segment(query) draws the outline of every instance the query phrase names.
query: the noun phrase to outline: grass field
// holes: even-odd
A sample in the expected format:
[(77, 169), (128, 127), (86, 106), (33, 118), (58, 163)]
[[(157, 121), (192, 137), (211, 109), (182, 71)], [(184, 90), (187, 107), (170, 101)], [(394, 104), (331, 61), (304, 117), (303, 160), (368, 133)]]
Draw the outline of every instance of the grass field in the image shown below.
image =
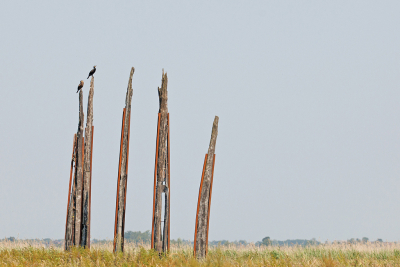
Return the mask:
[(74, 249), (66, 253), (59, 247), (55, 247), (33, 242), (17, 241), (15, 242), (0, 242), (0, 266), (400, 266), (400, 244), (396, 243), (337, 244), (333, 244), (304, 247), (258, 247), (251, 245), (236, 247), (229, 247), (223, 246), (210, 249), (206, 260), (200, 261), (193, 258), (193, 249), (188, 246), (173, 246), (169, 254), (160, 256), (152, 250), (150, 250), (148, 245), (141, 246), (130, 244), (125, 244), (125, 253), (112, 254), (112, 242), (100, 245), (93, 245), (90, 251), (82, 249)]

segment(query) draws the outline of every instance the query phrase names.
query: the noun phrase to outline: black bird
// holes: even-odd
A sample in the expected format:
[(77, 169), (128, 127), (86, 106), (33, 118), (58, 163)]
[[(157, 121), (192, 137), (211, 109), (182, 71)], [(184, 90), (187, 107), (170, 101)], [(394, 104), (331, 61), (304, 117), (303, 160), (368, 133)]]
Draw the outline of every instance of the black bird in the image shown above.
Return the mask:
[(93, 75), (96, 71), (96, 64), (90, 72), (87, 78), (87, 80), (90, 76), (94, 76)]
[(82, 89), (84, 85), (84, 81), (82, 79), (79, 84), (77, 89), (77, 93), (80, 92), (78, 91)]

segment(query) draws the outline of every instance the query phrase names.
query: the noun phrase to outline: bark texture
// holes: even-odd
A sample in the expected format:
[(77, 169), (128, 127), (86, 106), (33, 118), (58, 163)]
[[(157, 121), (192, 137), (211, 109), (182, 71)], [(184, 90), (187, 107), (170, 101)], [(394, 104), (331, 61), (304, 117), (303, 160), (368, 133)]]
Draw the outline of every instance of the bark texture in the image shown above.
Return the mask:
[(120, 168), (119, 187), (117, 202), (117, 207), (116, 235), (116, 239), (114, 252), (123, 251), (124, 237), (125, 210), (126, 196), (127, 183), (128, 167), (129, 145), (130, 121), (131, 107), (131, 103), (133, 91), (132, 86), (132, 78), (135, 70), (132, 66), (131, 70), (127, 89), (125, 105), (125, 117), (123, 129), (122, 140), (122, 151)]
[[(168, 229), (169, 221), (169, 199), (168, 195), (169, 190), (168, 177), (168, 108), (168, 96), (167, 87), (168, 81), (167, 74), (163, 70), (161, 87), (158, 88), (160, 121), (158, 143), (158, 149), (157, 172), (156, 191), (154, 215), (154, 241), (153, 239), (154, 248), (160, 253), (167, 250), (167, 248), (169, 237)], [(163, 234), (162, 231), (161, 222), (162, 214), (162, 193), (165, 193), (164, 227)]]
[[(72, 193), (74, 190), (74, 184), (71, 182), (74, 180), (73, 176), (70, 180), (68, 195), (67, 217), (66, 222), (66, 227), (65, 240), (64, 247), (65, 245), (65, 250), (69, 250), (73, 244), (73, 229), (74, 207), (74, 196)], [(75, 170), (74, 169), (74, 165), (76, 152), (76, 133), (74, 136), (73, 145), (73, 149), (71, 161), (71, 171)], [(71, 189), (71, 184), (72, 186), (72, 192)]]
[(79, 96), (79, 120), (77, 134), (77, 140), (76, 159), (75, 163), (76, 167), (75, 172), (75, 193), (76, 191), (75, 198), (76, 207), (75, 214), (75, 237), (74, 244), (79, 247), (81, 238), (81, 234), (82, 202), (83, 177), (83, 144), (84, 113), (83, 112), (83, 93), (80, 89)]
[(211, 180), (213, 168), (213, 161), (215, 152), (216, 142), (218, 131), (218, 123), (219, 119), (217, 115), (215, 117), (212, 130), (211, 138), (209, 146), (207, 159), (205, 168), (203, 181), (200, 199), (199, 208), (196, 225), (197, 229), (196, 246), (195, 254), (198, 259), (205, 258), (207, 250), (208, 230), (208, 220), (209, 214), (210, 196)]
[(88, 95), (87, 118), (85, 133), (84, 155), (83, 174), (83, 199), (82, 222), (82, 234), (81, 241), (80, 245), (86, 248), (90, 242), (90, 228), (89, 219), (90, 209), (89, 200), (91, 184), (91, 163), (92, 141), (93, 112), (94, 81), (94, 77), (92, 76), (90, 84), (89, 97)]
[(162, 246), (162, 251), (166, 252), (168, 250), (169, 232), (168, 233), (169, 229), (169, 205), (169, 185), (166, 181), (166, 186), (165, 186), (163, 191), (165, 195), (165, 199), (164, 204), (165, 202), (164, 213), (164, 224)]
[(83, 94), (81, 89), (79, 95), (79, 116), (78, 127), (76, 137), (74, 144), (74, 151), (71, 164), (74, 168), (73, 176), (72, 189), (70, 193), (68, 210), (66, 230), (65, 241), (65, 249), (68, 250), (75, 245), (79, 245), (80, 238), (81, 234), (81, 216), (82, 198), (83, 164), (82, 159), (83, 155), (82, 146), (84, 117), (83, 108)]

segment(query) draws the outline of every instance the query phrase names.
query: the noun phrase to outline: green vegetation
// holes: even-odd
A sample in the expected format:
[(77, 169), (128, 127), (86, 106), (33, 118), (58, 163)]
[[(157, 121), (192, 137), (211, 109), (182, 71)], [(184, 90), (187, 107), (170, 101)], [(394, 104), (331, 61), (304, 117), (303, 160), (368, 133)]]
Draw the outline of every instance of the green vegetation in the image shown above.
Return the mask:
[(130, 243), (125, 243), (125, 253), (112, 254), (112, 241), (105, 244), (96, 244), (89, 250), (74, 248), (66, 253), (60, 248), (53, 247), (47, 248), (42, 244), (19, 241), (1, 241), (0, 246), (0, 266), (400, 266), (400, 244), (394, 243), (373, 243), (369, 242), (353, 244), (329, 244), (310, 246), (285, 246), (281, 247), (273, 246), (257, 246), (253, 244), (236, 246), (219, 246), (210, 248), (206, 261), (197, 261), (193, 256), (192, 246), (171, 246), (171, 252), (166, 255), (159, 256), (154, 250), (150, 250), (148, 246), (141, 246)]
[(317, 245), (322, 244), (314, 238), (310, 240), (303, 239), (287, 240), (283, 241), (275, 240), (271, 240), (270, 237), (264, 237), (261, 242), (256, 242), (256, 244), (254, 245), (261, 246), (302, 246)]
[(151, 234), (149, 230), (146, 231), (142, 233), (140, 231), (136, 232), (129, 231), (124, 233), (124, 237), (126, 241), (140, 243), (149, 243), (151, 240)]

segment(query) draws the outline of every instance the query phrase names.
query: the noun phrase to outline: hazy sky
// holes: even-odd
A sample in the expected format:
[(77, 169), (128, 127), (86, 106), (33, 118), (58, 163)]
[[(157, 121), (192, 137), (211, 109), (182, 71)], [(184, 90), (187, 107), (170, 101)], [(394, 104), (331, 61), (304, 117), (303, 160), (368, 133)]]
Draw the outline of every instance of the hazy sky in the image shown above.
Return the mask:
[(204, 156), (208, 148), (214, 116), (220, 116), (211, 211), (209, 240), (240, 240), (257, 241), (268, 235), (273, 239), (301, 239), (340, 240), (365, 237), (395, 241), (400, 240), (400, 66), (400, 1), (128, 1), (34, 1), (2, 0), (0, 4), (0, 137), (0, 238), (17, 235), (21, 238), (64, 238), (72, 138), (78, 124), (78, 95), (76, 89), (81, 79), (85, 81), (84, 92), (85, 114), (89, 82), (86, 78), (93, 65), (98, 65), (95, 76), (93, 177), (92, 188), (92, 238), (113, 238), (121, 120), (130, 68), (134, 66), (131, 132), (126, 220), (125, 230), (142, 231), (151, 229), (154, 163), (158, 105), (157, 87), (161, 85), (162, 67), (168, 73), (169, 107), (171, 127), (171, 238), (193, 239), (198, 193)]

